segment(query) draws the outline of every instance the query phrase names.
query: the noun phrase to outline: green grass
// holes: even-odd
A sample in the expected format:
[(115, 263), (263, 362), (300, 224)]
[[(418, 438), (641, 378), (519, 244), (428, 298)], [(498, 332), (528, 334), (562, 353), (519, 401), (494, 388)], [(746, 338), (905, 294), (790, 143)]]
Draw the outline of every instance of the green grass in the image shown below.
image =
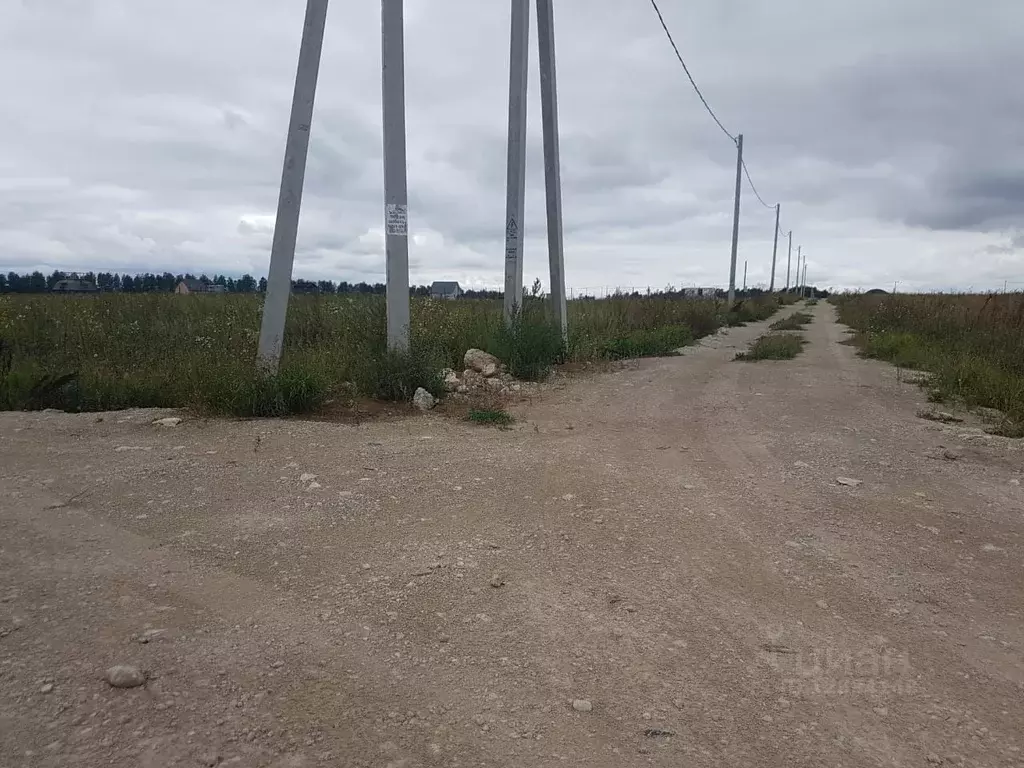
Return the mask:
[(728, 311), (722, 301), (653, 295), (569, 301), (568, 337), (564, 342), (549, 320), (545, 302), (527, 296), (517, 325), (505, 329), (500, 300), (411, 301), (411, 355), (390, 355), (385, 348), (385, 307), (383, 297), (354, 294), (331, 296), (293, 296), (290, 302), (280, 372), (274, 377), (262, 377), (254, 367), (263, 297), (256, 295), (189, 296), (109, 293), (96, 296), (0, 295), (0, 410), (54, 408), (76, 411), (114, 410), (131, 407), (183, 407), (211, 415), (280, 416), (317, 411), (329, 400), (357, 395), (407, 401), (418, 386), (441, 395), (440, 371), (447, 366), (461, 371), (464, 351), (475, 346), (497, 355), (515, 377), (541, 380), (556, 363), (671, 354), (673, 350), (713, 332), (734, 318), (764, 319), (777, 310), (781, 299), (770, 296), (745, 299)]
[(364, 365), (356, 367), (353, 372), (353, 384), (357, 392), (378, 399), (392, 401), (409, 401), (421, 386), (438, 399), (444, 395), (444, 381), (436, 362), (440, 354), (428, 350), (404, 352), (379, 348), (369, 355)]
[(668, 356), (676, 354), (676, 350), (694, 342), (693, 333), (688, 325), (673, 325), (651, 330), (637, 330), (629, 334), (615, 338), (607, 342), (603, 350), (603, 356), (608, 359), (619, 359)]
[(527, 304), (514, 318), (510, 326), (500, 325), (495, 332), (494, 341), (489, 350), (504, 363), (508, 372), (520, 380), (539, 381), (547, 376), (554, 364), (565, 360), (566, 348), (558, 327), (550, 320), (544, 307), (535, 301)]
[(855, 338), (863, 356), (888, 361), (900, 367), (929, 372), (926, 384), (932, 402), (961, 402), (968, 406), (994, 407), (1007, 415), (1007, 421), (997, 429), (1006, 434), (1018, 434), (1024, 424), (1024, 298), (1021, 294), (981, 295), (900, 295), (891, 296), (847, 296), (834, 298), (840, 321), (859, 331)]
[(467, 420), (480, 425), (503, 427), (508, 427), (514, 422), (514, 418), (507, 412), (501, 409), (472, 409), (467, 415)]
[(775, 360), (787, 360), (795, 358), (802, 350), (805, 342), (798, 334), (782, 333), (770, 333), (761, 336), (751, 343), (747, 351), (737, 354), (735, 359), (746, 361)]
[(733, 327), (743, 326), (750, 322), (756, 322), (768, 319), (784, 304), (791, 303), (780, 295), (776, 296), (769, 296), (751, 299), (745, 299), (735, 302), (726, 315), (724, 324)]
[(812, 321), (812, 316), (805, 312), (795, 312), (773, 323), (768, 327), (772, 330), (781, 331), (796, 331), (803, 330), (807, 324)]

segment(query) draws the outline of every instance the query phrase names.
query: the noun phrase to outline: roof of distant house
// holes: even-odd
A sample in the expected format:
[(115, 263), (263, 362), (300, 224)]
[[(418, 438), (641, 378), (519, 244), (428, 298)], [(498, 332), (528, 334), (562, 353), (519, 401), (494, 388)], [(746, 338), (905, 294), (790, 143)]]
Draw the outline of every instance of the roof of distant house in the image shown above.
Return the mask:
[(461, 290), (458, 282), (452, 281), (434, 281), (431, 286), (431, 292), (449, 293)]
[(91, 281), (73, 278), (56, 281), (52, 290), (57, 291), (95, 291), (99, 289)]
[(207, 289), (207, 285), (198, 279), (192, 278), (185, 278), (181, 281), (189, 291), (202, 291)]

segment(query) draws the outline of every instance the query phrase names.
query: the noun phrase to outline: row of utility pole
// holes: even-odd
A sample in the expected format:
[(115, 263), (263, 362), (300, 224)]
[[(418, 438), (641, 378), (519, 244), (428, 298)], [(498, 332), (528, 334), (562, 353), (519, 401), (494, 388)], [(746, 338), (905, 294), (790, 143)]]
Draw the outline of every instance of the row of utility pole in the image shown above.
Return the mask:
[[(741, 201), (743, 165), (743, 134), (738, 134), (736, 138), (737, 153), (735, 183), (732, 239), (728, 296), (728, 302), (730, 306), (735, 302), (736, 277)], [(769, 292), (774, 292), (775, 284), (781, 203), (774, 206), (775, 212), (775, 226), (774, 231)], [(806, 261), (804, 265), (804, 275), (801, 279), (800, 253), (802, 248), (798, 245), (798, 254), (796, 274), (797, 284), (802, 297), (806, 287)], [(788, 234), (787, 274), (785, 291), (789, 291), (791, 286), (792, 230)], [(747, 275), (747, 262), (744, 261), (743, 291), (746, 291)]]
[[(258, 365), (269, 374), (277, 371), (281, 354), (290, 290), (309, 141), (329, 0), (307, 0), (280, 188), (267, 289), (258, 345)], [(390, 349), (407, 350), (409, 346), (409, 266), (404, 64), (404, 0), (381, 0), (383, 140), (384, 169), (387, 342)], [(507, 204), (505, 235), (505, 315), (508, 322), (522, 306), (529, 28), (530, 0), (512, 0), (511, 12)], [(553, 0), (536, 0), (539, 49), (551, 303), (553, 318), (564, 336), (567, 328), (555, 58)]]
[[(797, 269), (798, 283), (797, 287), (802, 297), (807, 290), (806, 275), (806, 261), (804, 261), (803, 268), (803, 275), (800, 279), (800, 248), (798, 245), (798, 265)], [(748, 260), (744, 260), (742, 291), (746, 293), (747, 287)], [(773, 254), (773, 265), (771, 279), (771, 283), (769, 289), (770, 294), (774, 292), (775, 267), (775, 260)], [(786, 291), (789, 291), (789, 267), (787, 267), (787, 280)], [(893, 292), (895, 293), (895, 282)], [(792, 234), (790, 231), (790, 240)]]
[[(258, 365), (269, 374), (277, 371), (282, 350), (312, 120), (329, 0), (307, 0), (272, 245), (270, 268), (258, 346)], [(381, 0), (383, 144), (387, 330), (388, 348), (405, 351), (409, 348), (410, 304), (404, 62), (404, 0)], [(504, 316), (509, 323), (522, 306), (526, 160), (528, 58), (531, 0), (511, 0), (509, 107), (505, 235)], [(554, 321), (565, 336), (567, 328), (553, 0), (536, 0), (551, 306)], [(737, 137), (737, 163), (728, 302), (734, 302), (743, 162), (743, 135)], [(774, 290), (780, 207), (776, 204), (776, 229), (773, 247), (771, 289)], [(789, 290), (792, 235), (790, 231), (787, 284)], [(800, 279), (800, 250), (798, 246), (797, 278)]]

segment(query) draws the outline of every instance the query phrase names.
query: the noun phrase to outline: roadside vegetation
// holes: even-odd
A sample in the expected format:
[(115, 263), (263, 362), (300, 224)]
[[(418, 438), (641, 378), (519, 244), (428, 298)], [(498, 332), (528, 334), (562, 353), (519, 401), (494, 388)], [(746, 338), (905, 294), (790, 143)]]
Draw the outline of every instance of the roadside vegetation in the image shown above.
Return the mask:
[(900, 367), (928, 372), (920, 381), (929, 391), (929, 399), (934, 402), (960, 402), (967, 406), (983, 406), (997, 409), (1007, 416), (998, 431), (1015, 436), (1024, 436), (1024, 293), (991, 295), (847, 295), (833, 298), (841, 321), (856, 331), (853, 340), (864, 356), (889, 361)]
[(466, 419), (471, 422), (481, 425), (488, 426), (494, 426), (500, 428), (508, 428), (514, 421), (513, 416), (503, 409), (499, 408), (488, 408), (484, 409), (471, 409), (467, 414)]
[(789, 360), (794, 358), (800, 353), (807, 342), (799, 334), (772, 332), (761, 336), (751, 343), (746, 352), (737, 353), (735, 359), (743, 361), (780, 360)]
[(809, 313), (803, 312), (795, 312), (771, 324), (769, 328), (776, 331), (797, 331), (804, 330), (805, 326), (812, 321), (812, 317)]
[(270, 377), (257, 375), (254, 364), (262, 304), (259, 294), (195, 295), (108, 293), (90, 296), (0, 295), (0, 410), (53, 408), (75, 411), (111, 410), (132, 407), (188, 407), (200, 413), (245, 416), (277, 416), (316, 411), (330, 401), (358, 396), (407, 402), (419, 386), (440, 397), (443, 393), (442, 368), (461, 370), (465, 350), (478, 347), (498, 356), (516, 378), (541, 380), (559, 363), (667, 355), (729, 323), (766, 319), (779, 308), (779, 298), (768, 296), (745, 299), (730, 308), (720, 301), (653, 294), (569, 301), (569, 334), (565, 342), (550, 321), (540, 296), (527, 297), (517, 324), (505, 329), (500, 301), (484, 299), (436, 300), (412, 299), (411, 354), (388, 353), (385, 346), (385, 303), (380, 295), (293, 296), (290, 302), (280, 374)]

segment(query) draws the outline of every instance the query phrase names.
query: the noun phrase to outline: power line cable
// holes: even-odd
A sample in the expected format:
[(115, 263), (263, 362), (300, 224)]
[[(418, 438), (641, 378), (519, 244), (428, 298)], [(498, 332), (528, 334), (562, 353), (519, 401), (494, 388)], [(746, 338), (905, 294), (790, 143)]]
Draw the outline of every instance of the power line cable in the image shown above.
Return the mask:
[(715, 114), (697, 85), (686, 64), (669, 30), (662, 14), (655, 0), (650, 1), (658, 17), (662, 27), (677, 57), (694, 90), (700, 99), (705, 108), (725, 135), (727, 135), (734, 144), (737, 143), (736, 137), (731, 134)]
[(742, 163), (743, 170), (746, 176), (747, 180), (757, 199), (765, 208), (774, 209), (776, 205), (769, 205), (764, 201), (758, 192), (753, 182), (746, 165), (745, 160), (743, 160)]
[[(719, 119), (704, 96), (688, 68), (679, 50), (659, 8), (656, 0), (651, 0), (651, 4), (683, 70), (698, 97), (709, 114), (722, 131), (734, 144), (738, 143), (737, 137), (730, 133)], [(764, 201), (753, 182), (744, 160), (742, 166), (748, 182), (758, 201), (766, 208), (771, 209), (775, 207)]]

